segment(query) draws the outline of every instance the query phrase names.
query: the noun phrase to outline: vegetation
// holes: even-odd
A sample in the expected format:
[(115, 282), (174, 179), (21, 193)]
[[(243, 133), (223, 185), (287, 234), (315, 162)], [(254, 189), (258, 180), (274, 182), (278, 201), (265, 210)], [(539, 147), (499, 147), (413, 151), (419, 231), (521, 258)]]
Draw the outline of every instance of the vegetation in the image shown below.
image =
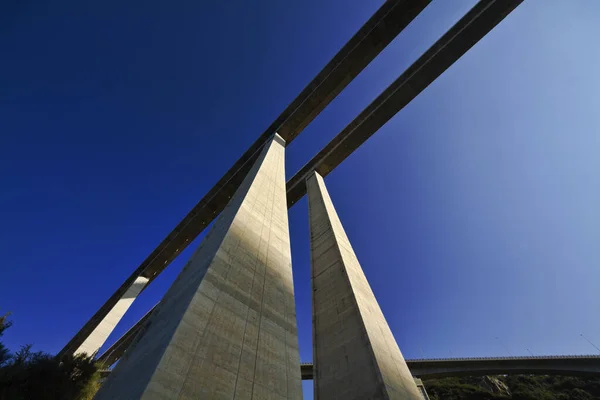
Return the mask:
[[(66, 357), (60, 360), (49, 354), (41, 352), (32, 352), (32, 345), (25, 345), (20, 350), (13, 354), (0, 342), (0, 400), (86, 400), (91, 399), (99, 387), (100, 383), (100, 374), (92, 358), (85, 355)], [(7, 314), (0, 318), (0, 337), (11, 325)]]
[[(25, 345), (13, 355), (0, 341), (0, 400), (91, 400), (100, 385), (100, 374), (92, 358), (84, 355), (64, 358), (60, 360), (44, 352), (32, 352), (32, 345)], [(423, 381), (431, 400), (586, 400), (600, 399), (600, 378), (514, 375), (516, 376), (498, 376), (430, 379)], [(12, 324), (7, 315), (0, 316), (0, 338)]]
[(587, 400), (600, 399), (600, 378), (569, 377), (561, 376), (540, 376), (517, 375), (513, 376), (477, 377), (433, 379), (423, 381), (431, 400), (497, 400), (501, 399), (524, 400)]

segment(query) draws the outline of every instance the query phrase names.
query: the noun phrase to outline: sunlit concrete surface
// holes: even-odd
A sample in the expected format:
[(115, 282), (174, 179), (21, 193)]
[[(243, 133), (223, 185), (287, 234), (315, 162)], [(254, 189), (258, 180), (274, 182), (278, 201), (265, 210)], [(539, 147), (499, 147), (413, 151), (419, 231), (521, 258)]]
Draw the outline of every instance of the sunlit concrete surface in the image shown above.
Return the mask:
[(85, 353), (89, 355), (95, 354), (105, 342), (138, 295), (148, 283), (148, 279), (144, 277), (137, 277), (133, 283), (126, 291), (116, 304), (92, 332), (75, 352), (75, 354)]
[(302, 399), (301, 382), (285, 188), (284, 160), (285, 142), (277, 134), (263, 149), (257, 161), (209, 233), (140, 331), (130, 347), (98, 393), (97, 399)]
[(311, 271), (313, 310), (313, 360), (316, 374), (314, 380), (315, 400), (341, 399), (349, 400), (374, 399), (405, 399), (422, 400), (421, 395), (371, 289), (336, 212), (321, 176), (315, 172), (307, 178), (311, 244)]

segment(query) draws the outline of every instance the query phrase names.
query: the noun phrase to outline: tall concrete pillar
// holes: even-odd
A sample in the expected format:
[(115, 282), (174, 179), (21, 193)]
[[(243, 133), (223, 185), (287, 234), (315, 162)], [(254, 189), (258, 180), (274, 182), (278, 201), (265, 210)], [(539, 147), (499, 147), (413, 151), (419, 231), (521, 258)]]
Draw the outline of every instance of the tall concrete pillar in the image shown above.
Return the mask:
[(309, 206), (311, 245), (313, 324), (314, 397), (318, 400), (341, 399), (347, 400), (378, 399), (402, 399), (421, 400), (421, 396), (352, 248), (329, 196), (322, 177), (314, 172), (306, 180)]
[(197, 250), (171, 287), (96, 396), (97, 400), (138, 399), (302, 399), (301, 381), (288, 225), (284, 167), (285, 141), (276, 134), (265, 146), (250, 172)]
[(75, 354), (85, 353), (89, 355), (95, 354), (105, 342), (123, 316), (141, 291), (148, 282), (148, 278), (139, 276), (132, 284), (116, 304), (74, 353)]

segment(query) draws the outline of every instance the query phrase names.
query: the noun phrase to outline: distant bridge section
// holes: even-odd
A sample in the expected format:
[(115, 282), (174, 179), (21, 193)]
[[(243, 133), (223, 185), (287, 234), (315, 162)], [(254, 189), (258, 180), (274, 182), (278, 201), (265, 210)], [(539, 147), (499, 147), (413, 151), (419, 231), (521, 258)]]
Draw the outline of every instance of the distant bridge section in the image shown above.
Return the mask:
[[(590, 355), (572, 356), (565, 356), (513, 357), (430, 359), (405, 360), (413, 376), (423, 379), (464, 376), (503, 375), (508, 374), (553, 375), (572, 376), (600, 376), (600, 356)], [(301, 364), (302, 380), (312, 380), (314, 372), (313, 364)]]

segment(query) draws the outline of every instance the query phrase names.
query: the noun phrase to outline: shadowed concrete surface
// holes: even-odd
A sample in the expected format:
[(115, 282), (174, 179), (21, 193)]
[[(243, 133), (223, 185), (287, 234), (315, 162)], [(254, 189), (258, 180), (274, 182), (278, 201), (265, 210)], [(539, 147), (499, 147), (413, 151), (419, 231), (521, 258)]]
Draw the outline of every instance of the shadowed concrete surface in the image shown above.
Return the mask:
[(285, 142), (276, 134), (269, 144), (265, 146), (254, 166), (216, 223), (133, 341), (130, 348), (97, 394), (96, 399), (220, 399), (302, 399), (301, 379), (292, 275), (287, 210), (285, 199), (285, 183), (284, 164)]
[(80, 330), (59, 353), (61, 355), (74, 352), (86, 339), (117, 303), (129, 286), (140, 276), (147, 278), (150, 282), (211, 223), (224, 208), (239, 186), (259, 155), (262, 148), (276, 131), (289, 144), (422, 10), (429, 4), (431, 0), (388, 0), (380, 8), (361, 28), (306, 87), (300, 94), (281, 114), (170, 233)]
[(313, 359), (316, 369), (314, 388), (315, 399), (399, 399), (420, 400), (422, 397), (371, 289), (336, 212), (321, 176), (315, 172), (307, 180), (311, 245), (311, 277), (313, 312)]

